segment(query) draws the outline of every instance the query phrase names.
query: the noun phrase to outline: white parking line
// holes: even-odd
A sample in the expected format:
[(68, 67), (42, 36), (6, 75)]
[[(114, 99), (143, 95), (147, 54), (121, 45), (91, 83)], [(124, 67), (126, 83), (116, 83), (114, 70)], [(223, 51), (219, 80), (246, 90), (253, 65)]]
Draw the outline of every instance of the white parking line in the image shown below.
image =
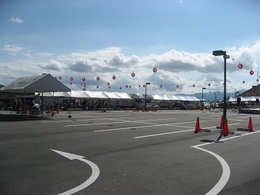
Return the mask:
[(146, 135), (142, 136), (137, 136), (133, 138), (137, 139), (146, 138), (151, 137), (160, 136), (172, 134), (181, 133), (187, 132), (194, 131), (194, 129), (187, 129), (189, 130), (176, 131), (172, 132), (168, 132), (155, 134)]
[(93, 126), (104, 125), (109, 124), (107, 125), (115, 124), (124, 123), (128, 123), (124, 121), (119, 121), (117, 122), (111, 122), (99, 123), (95, 123), (81, 124), (66, 125), (63, 127), (70, 127), (85, 126)]
[[(161, 133), (146, 135), (133, 137), (136, 139), (147, 138), (151, 137), (160, 136), (172, 134), (183, 133), (187, 132), (194, 131), (195, 128), (191, 129), (184, 130), (178, 131), (176, 131)], [(203, 128), (204, 129), (209, 129), (217, 127), (215, 126), (211, 126)], [(167, 123), (166, 126), (168, 126)]]
[(139, 129), (151, 127), (160, 126), (165, 126), (168, 124), (158, 124), (154, 125), (142, 126), (136, 126), (126, 127), (120, 128), (110, 129), (96, 130), (93, 132), (105, 132), (116, 131), (128, 129)]
[[(194, 131), (194, 129), (187, 129), (189, 130), (185, 130), (177, 131), (169, 132), (154, 134), (140, 136), (134, 137), (136, 139), (145, 138), (159, 136), (167, 135), (171, 134), (182, 133), (190, 131)], [(174, 126), (176, 125), (174, 124), (179, 124), (175, 126), (177, 127), (178, 127), (178, 125), (182, 124), (180, 123), (169, 123), (171, 124), (165, 124), (165, 126)], [(202, 128), (203, 129), (209, 129), (216, 128), (216, 126), (211, 126)], [(239, 124), (240, 123), (234, 123), (232, 124), (228, 125), (231, 126)], [(190, 123), (188, 122), (183, 122), (184, 124), (186, 123)]]

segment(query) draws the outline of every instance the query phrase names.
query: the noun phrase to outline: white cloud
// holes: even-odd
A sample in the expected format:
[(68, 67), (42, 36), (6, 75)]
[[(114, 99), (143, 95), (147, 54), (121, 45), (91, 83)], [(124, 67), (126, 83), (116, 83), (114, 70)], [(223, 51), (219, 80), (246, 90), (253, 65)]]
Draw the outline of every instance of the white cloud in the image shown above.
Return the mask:
[(14, 18), (16, 17), (11, 17), (9, 20), (10, 22), (20, 24), (24, 23), (23, 19), (19, 18), (20, 17)]
[(16, 55), (21, 51), (23, 50), (23, 47), (18, 47), (20, 46), (7, 44), (1, 49), (4, 51), (8, 52), (8, 54), (12, 55)]
[(53, 71), (63, 71), (61, 70), (66, 68), (66, 64), (65, 64), (53, 59), (52, 59), (50, 60), (46, 63), (40, 64), (38, 65), (41, 66), (44, 70)]
[[(120, 48), (113, 47), (102, 50), (84, 53), (80, 53), (64, 54), (56, 57), (54, 53), (45, 53), (39, 57), (38, 53), (31, 52), (29, 57), (22, 55), (20, 60), (4, 62), (0, 65), (1, 71), (0, 84), (5, 84), (12, 81), (10, 77), (6, 76), (15, 70), (14, 67), (24, 66), (18, 69), (22, 75), (29, 74), (40, 74), (43, 72), (48, 72), (55, 76), (62, 76), (62, 82), (69, 86), (69, 78), (73, 76), (73, 87), (81, 88), (81, 78), (85, 76), (87, 84), (89, 90), (96, 90), (96, 86), (99, 85), (99, 90), (103, 90), (120, 91), (118, 87), (122, 87), (122, 91), (130, 93), (143, 93), (144, 89), (138, 86), (150, 81), (149, 92), (153, 94), (157, 93), (160, 94), (184, 93), (188, 94), (195, 93), (200, 93), (202, 87), (207, 87), (205, 92), (223, 91), (223, 57), (216, 57), (209, 53), (191, 53), (173, 50), (160, 54), (153, 54), (145, 56), (126, 55)], [(237, 48), (226, 48), (227, 53), (232, 57), (227, 62), (227, 90), (232, 92), (237, 90), (250, 88), (250, 84), (255, 83), (257, 70), (259, 67), (260, 57), (260, 40), (254, 44)], [(3, 49), (13, 55), (27, 49), (15, 45), (5, 45)], [(248, 75), (251, 69), (255, 70), (255, 76)], [(237, 67), (239, 62), (245, 66), (242, 70)], [(153, 67), (158, 67), (156, 74), (152, 71)], [(112, 88), (108, 90), (107, 82), (111, 83)], [(124, 85), (131, 85), (131, 89), (126, 89)], [(135, 73), (136, 77), (130, 77), (133, 70)], [(100, 81), (95, 80), (96, 76), (100, 76)], [(113, 75), (117, 76), (116, 80), (112, 80)], [(19, 77), (21, 74), (15, 74), (14, 77)], [(247, 84), (242, 84), (244, 79)], [(26, 70), (31, 70), (27, 74)], [(179, 84), (179, 88), (175, 87)]]

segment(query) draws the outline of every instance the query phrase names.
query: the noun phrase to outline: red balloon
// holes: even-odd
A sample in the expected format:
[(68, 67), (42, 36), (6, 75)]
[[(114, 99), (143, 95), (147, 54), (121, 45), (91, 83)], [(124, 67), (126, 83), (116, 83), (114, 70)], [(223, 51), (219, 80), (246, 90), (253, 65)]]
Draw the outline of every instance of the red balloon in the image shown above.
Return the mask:
[(110, 84), (108, 81), (107, 85), (109, 86)]
[(135, 73), (134, 72), (130, 74), (132, 75), (130, 76), (135, 77)]
[(255, 74), (254, 73), (254, 71), (252, 70), (248, 73), (251, 75)]
[(63, 79), (61, 78), (63, 77), (59, 76), (59, 80)]
[(70, 77), (70, 81), (73, 81), (73, 77)]
[(100, 79), (100, 77), (98, 75), (96, 78), (96, 81), (99, 81)]
[(162, 86), (164, 85), (160, 85), (160, 88), (164, 87)]
[(211, 86), (210, 82), (209, 84), (208, 82), (208, 86)]
[(176, 88), (179, 88), (179, 85), (176, 85)]
[(116, 78), (115, 74), (114, 76), (113, 74), (112, 79), (115, 80)]
[(70, 82), (70, 86), (71, 85), (74, 83)]
[(195, 87), (195, 84), (193, 84), (192, 87)]
[(118, 88), (121, 90), (122, 88), (123, 87)]
[(128, 88), (128, 85), (125, 85), (126, 88)]
[(157, 68), (155, 66), (153, 69), (154, 74), (155, 73), (157, 72)]
[(243, 67), (243, 66), (240, 62), (238, 65), (239, 70), (240, 69), (244, 68)]
[(246, 81), (243, 81), (243, 85), (245, 82)]
[(139, 85), (139, 88), (141, 88), (141, 85)]
[(97, 88), (99, 88), (98, 84), (96, 87)]

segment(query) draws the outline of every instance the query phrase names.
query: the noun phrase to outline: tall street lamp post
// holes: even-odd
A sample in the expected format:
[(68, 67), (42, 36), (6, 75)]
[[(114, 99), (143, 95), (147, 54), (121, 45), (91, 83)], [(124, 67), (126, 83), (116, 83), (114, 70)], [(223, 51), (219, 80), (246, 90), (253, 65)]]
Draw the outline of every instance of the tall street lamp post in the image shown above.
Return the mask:
[(202, 102), (203, 100), (203, 90), (207, 89), (204, 87), (202, 89)]
[(150, 84), (148, 81), (145, 85), (145, 100), (144, 98), (145, 102), (145, 108), (144, 108), (146, 112), (146, 106), (147, 92), (147, 85), (151, 85)]
[(224, 96), (223, 100), (224, 98), (223, 109), (223, 116), (225, 122), (226, 119), (227, 106), (226, 97), (226, 59), (228, 59), (231, 57), (225, 53), (227, 52), (225, 51), (219, 50), (215, 50), (214, 52), (213, 50), (213, 55), (216, 56), (223, 56), (224, 60)]

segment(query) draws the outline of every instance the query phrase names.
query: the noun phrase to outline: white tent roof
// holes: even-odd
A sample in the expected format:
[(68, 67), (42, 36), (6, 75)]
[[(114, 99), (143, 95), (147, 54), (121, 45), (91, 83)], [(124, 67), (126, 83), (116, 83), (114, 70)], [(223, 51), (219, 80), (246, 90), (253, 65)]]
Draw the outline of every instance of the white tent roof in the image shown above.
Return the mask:
[(76, 98), (89, 98), (90, 97), (87, 93), (86, 91), (76, 91), (72, 90), (71, 93), (71, 97)]
[(165, 95), (161, 95), (157, 94), (153, 96), (153, 99), (158, 100), (170, 100), (172, 99), (167, 96), (168, 95), (163, 94)]
[(116, 95), (118, 94), (114, 92), (104, 92), (105, 95), (109, 97), (107, 98), (114, 99), (120, 99), (120, 96)]
[[(53, 92), (55, 93), (51, 92), (45, 92), (42, 94), (44, 97), (54, 97), (52, 96), (57, 97), (70, 97), (70, 95), (66, 92)], [(37, 93), (40, 95), (41, 97), (41, 94)]]
[(69, 93), (67, 92), (54, 92), (54, 96), (59, 97), (70, 97)]
[(35, 93), (38, 94), (41, 96), (48, 97), (52, 97), (54, 95), (50, 92), (45, 92), (41, 94), (39, 93)]
[(197, 97), (193, 96), (183, 96), (185, 97), (187, 101), (200, 101)]
[(123, 92), (116, 92), (117, 95), (122, 99), (132, 99), (127, 93)]
[(175, 95), (172, 95), (168, 96), (171, 100), (179, 100), (179, 98)]
[(89, 96), (90, 98), (105, 99), (109, 98), (104, 92), (100, 91), (86, 91), (86, 92)]
[(141, 94), (137, 93), (135, 94), (130, 94), (130, 97), (135, 98), (143, 98), (145, 97)]
[(11, 92), (22, 93), (26, 93), (43, 92), (47, 92), (70, 91), (70, 89), (51, 75), (49, 74), (41, 74), (43, 75), (32, 76), (19, 78), (14, 81), (8, 85), (2, 88), (1, 87), (1, 91)]
[(155, 100), (163, 100), (163, 99), (160, 95), (156, 94), (153, 96), (154, 101)]
[(167, 95), (163, 95), (163, 100), (171, 100)]
[[(131, 94), (131, 96), (125, 92), (116, 92), (96, 91), (76, 91), (72, 90), (71, 93), (71, 97), (76, 98), (86, 98), (105, 99), (109, 98), (112, 99), (126, 99), (139, 98), (143, 98), (145, 97), (141, 94)], [(163, 100), (170, 101), (168, 100), (183, 101), (200, 101), (199, 99), (194, 96), (176, 95), (156, 94), (151, 97), (155, 100)], [(54, 96), (57, 97), (70, 97), (70, 93), (64, 92), (54, 92)], [(49, 97), (53, 96), (53, 92), (46, 92), (45, 91), (44, 96)], [(247, 97), (247, 99), (246, 101), (250, 101), (251, 98), (252, 100), (252, 97)], [(245, 99), (244, 97), (243, 101), (245, 101)]]
[(152, 97), (156, 100), (174, 100), (179, 101), (177, 100), (184, 101), (199, 101), (199, 99), (194, 96), (177, 95), (165, 95), (165, 94), (163, 95), (157, 94)]
[[(255, 99), (260, 99), (260, 96), (249, 96), (245, 97), (240, 97), (242, 102), (255, 101), (257, 100)], [(237, 98), (233, 98), (233, 97), (229, 99), (229, 102), (236, 102), (237, 100)]]

